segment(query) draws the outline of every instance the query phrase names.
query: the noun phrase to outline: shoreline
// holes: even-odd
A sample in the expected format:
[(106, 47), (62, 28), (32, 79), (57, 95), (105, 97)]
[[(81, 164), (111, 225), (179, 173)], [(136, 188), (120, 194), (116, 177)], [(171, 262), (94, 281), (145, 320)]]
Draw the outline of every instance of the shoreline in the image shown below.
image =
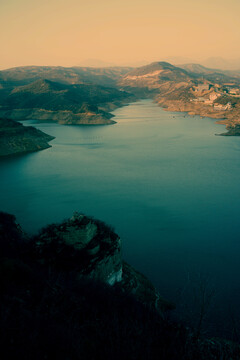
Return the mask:
[[(238, 108), (228, 111), (217, 111), (210, 107), (206, 105), (198, 105), (190, 103), (186, 103), (178, 100), (168, 100), (165, 98), (160, 99), (153, 99), (159, 106), (163, 108), (164, 111), (175, 112), (185, 112), (188, 116), (193, 116), (197, 115), (203, 118), (206, 117), (206, 118), (215, 119), (215, 123), (218, 124), (225, 125), (227, 131), (226, 133), (216, 134), (222, 136), (240, 136), (240, 112)], [(235, 119), (239, 117), (239, 120)]]

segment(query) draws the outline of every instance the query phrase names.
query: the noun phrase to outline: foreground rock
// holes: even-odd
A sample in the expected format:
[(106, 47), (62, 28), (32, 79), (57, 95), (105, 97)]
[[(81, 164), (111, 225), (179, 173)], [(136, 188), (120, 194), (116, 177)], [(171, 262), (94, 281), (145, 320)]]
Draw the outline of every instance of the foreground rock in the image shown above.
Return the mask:
[(122, 260), (121, 247), (121, 241), (117, 234), (109, 227), (100, 221), (90, 218), (76, 212), (72, 218), (65, 221), (60, 224), (54, 224), (50, 225), (41, 231), (39, 235), (35, 237), (36, 251), (39, 261), (45, 264), (50, 264), (59, 270), (71, 271), (76, 273), (79, 279), (84, 276), (113, 285), (118, 284), (128, 295), (132, 294), (141, 302), (157, 310), (161, 313), (174, 307), (172, 304), (162, 298), (149, 280)]
[(130, 266), (122, 262), (121, 253), (121, 244), (119, 238), (108, 226), (94, 219), (78, 214), (58, 225), (49, 225), (34, 238), (28, 237), (17, 223), (14, 216), (0, 212), (0, 303), (1, 307), (0, 318), (0, 349), (1, 359), (52, 359), (65, 360), (90, 359), (121, 360), (126, 359), (177, 360), (238, 360), (240, 356), (240, 346), (233, 342), (220, 339), (207, 339), (195, 337), (194, 333), (181, 324), (164, 319), (156, 303), (159, 299), (154, 288), (146, 278)]
[(31, 126), (27, 127), (19, 123), (9, 119), (0, 119), (0, 157), (8, 156), (17, 154), (37, 151), (45, 149), (52, 147), (47, 143), (54, 138)]

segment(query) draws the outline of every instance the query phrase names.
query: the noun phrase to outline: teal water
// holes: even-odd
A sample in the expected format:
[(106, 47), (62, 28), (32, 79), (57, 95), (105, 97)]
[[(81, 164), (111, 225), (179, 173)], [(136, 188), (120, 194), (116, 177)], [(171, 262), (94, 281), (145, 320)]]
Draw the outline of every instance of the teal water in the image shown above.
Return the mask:
[(208, 281), (210, 288), (214, 288), (214, 297), (212, 309), (208, 319), (209, 326), (216, 332), (222, 322), (230, 329), (229, 312), (234, 312), (234, 317), (238, 317), (240, 313), (238, 306), (240, 302), (240, 249), (239, 228), (240, 206), (240, 138), (214, 136), (226, 130), (223, 126), (215, 124), (213, 119), (187, 116), (183, 113), (173, 113), (164, 111), (149, 100), (142, 100), (114, 111), (117, 124), (110, 126), (63, 126), (56, 124), (30, 122), (43, 131), (56, 137), (51, 143), (53, 148), (39, 152), (0, 161), (0, 207), (2, 211), (14, 213), (25, 230), (32, 232), (49, 223), (59, 221), (69, 216), (77, 210), (105, 221), (113, 226), (123, 240), (123, 252), (125, 259), (150, 278), (165, 297), (182, 304), (178, 310), (181, 314), (188, 311), (189, 299), (194, 302), (194, 288), (201, 289), (200, 283)]

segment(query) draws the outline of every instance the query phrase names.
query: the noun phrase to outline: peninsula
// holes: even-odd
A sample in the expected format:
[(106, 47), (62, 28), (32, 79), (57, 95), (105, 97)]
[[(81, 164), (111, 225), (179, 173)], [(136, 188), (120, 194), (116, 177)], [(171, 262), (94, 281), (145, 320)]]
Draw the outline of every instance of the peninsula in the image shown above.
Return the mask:
[(54, 137), (44, 133), (41, 131), (31, 126), (24, 126), (20, 123), (9, 119), (0, 118), (0, 157), (2, 157), (19, 154), (37, 151), (46, 149), (52, 146), (48, 142), (55, 138)]

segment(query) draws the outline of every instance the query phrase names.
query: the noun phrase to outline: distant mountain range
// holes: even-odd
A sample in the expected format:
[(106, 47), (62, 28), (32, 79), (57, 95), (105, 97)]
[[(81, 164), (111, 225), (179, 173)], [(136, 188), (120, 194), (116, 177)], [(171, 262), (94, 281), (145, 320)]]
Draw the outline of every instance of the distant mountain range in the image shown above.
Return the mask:
[(93, 67), (97, 68), (116, 67), (133, 67), (133, 68), (146, 65), (150, 62), (145, 60), (137, 61), (125, 61), (118, 63), (103, 61), (99, 59), (85, 59), (78, 64), (78, 66), (83, 67)]
[(230, 80), (230, 78), (240, 78), (240, 70), (225, 70), (208, 68), (202, 65), (193, 63), (191, 63), (187, 64), (179, 65), (179, 67), (187, 71), (187, 72), (193, 76), (197, 76), (201, 75), (202, 76), (206, 76), (210, 81), (219, 80), (226, 81), (226, 82)]
[(178, 66), (185, 64), (196, 63), (194, 64), (199, 64), (206, 67), (221, 70), (239, 70), (240, 72), (240, 58), (234, 59), (227, 59), (220, 57), (210, 57), (206, 59), (202, 59), (202, 60), (184, 57), (180, 57), (177, 56), (173, 57), (168, 57), (164, 60)]
[(23, 67), (18, 67), (0, 71), (0, 86), (5, 87), (13, 87), (21, 85), (25, 85), (39, 79), (50, 80), (66, 84), (80, 84), (85, 83), (106, 86), (115, 87), (117, 82), (120, 77), (132, 69), (129, 67), (116, 67), (102, 68), (80, 67), (76, 67), (42, 66), (25, 66)]
[[(232, 59), (227, 59), (220, 57), (211, 57), (204, 59), (200, 59), (188, 57), (178, 56), (169, 56), (161, 60), (172, 64), (178, 66), (191, 63), (199, 64), (206, 67), (215, 69), (226, 70), (240, 70), (240, 58)], [(112, 62), (103, 61), (99, 59), (87, 59), (80, 62), (78, 66), (85, 67), (93, 67), (97, 68), (108, 67), (124, 66), (131, 67), (138, 67), (143, 66), (149, 64), (149, 61), (143, 60), (142, 61), (114, 63)]]
[(203, 61), (201, 61), (201, 64), (207, 67), (225, 70), (239, 70), (240, 72), (240, 58), (234, 59), (227, 59), (219, 57), (211, 57)]

